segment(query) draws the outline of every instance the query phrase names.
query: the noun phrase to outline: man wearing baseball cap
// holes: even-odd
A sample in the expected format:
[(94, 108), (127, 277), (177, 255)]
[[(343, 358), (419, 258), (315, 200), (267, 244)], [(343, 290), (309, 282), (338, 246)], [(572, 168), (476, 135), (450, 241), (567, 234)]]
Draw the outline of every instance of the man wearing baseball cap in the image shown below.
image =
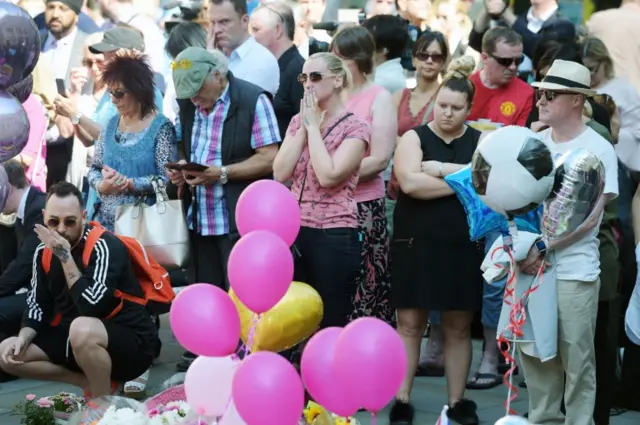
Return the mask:
[[(172, 65), (172, 76), (180, 109), (179, 114), (181, 129), (177, 135), (182, 163), (191, 162), (207, 166), (206, 170), (200, 172), (192, 171), (184, 172), (167, 170), (172, 183), (183, 188), (182, 193), (187, 205), (191, 204), (188, 215), (192, 228), (198, 230), (194, 236), (196, 281), (209, 283), (228, 289), (226, 264), (231, 250), (239, 235), (235, 220), (235, 211), (239, 196), (246, 187), (256, 180), (270, 178), (272, 174), (272, 166), (280, 139), (277, 120), (268, 93), (258, 86), (235, 77), (228, 69), (228, 58), (218, 50), (209, 51), (200, 47), (189, 47), (178, 55)], [(196, 356), (186, 351), (177, 369), (184, 372)], [(194, 203), (187, 187), (195, 192)]]
[[(84, 116), (74, 101), (58, 95), (55, 102), (56, 112), (70, 118), (78, 130), (77, 135), (86, 146), (92, 146), (94, 141), (98, 139), (101, 130), (117, 112), (109, 97), (109, 93), (105, 92), (103, 96), (99, 101), (93, 117)], [(119, 50), (133, 50), (144, 53), (145, 47), (142, 35), (139, 31), (133, 28), (124, 26), (118, 26), (106, 31), (101, 42), (89, 46), (89, 50), (95, 54), (103, 54), (107, 61), (116, 55)], [(163, 97), (156, 81), (155, 98), (154, 102), (159, 112), (162, 113)]]

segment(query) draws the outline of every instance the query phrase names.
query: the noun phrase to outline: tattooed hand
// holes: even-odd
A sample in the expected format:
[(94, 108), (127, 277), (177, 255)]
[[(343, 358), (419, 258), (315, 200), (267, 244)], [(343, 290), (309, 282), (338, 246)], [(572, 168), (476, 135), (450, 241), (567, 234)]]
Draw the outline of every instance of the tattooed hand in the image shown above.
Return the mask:
[(37, 223), (34, 230), (41, 241), (46, 247), (50, 249), (57, 258), (63, 263), (67, 262), (71, 258), (70, 249), (70, 243), (56, 232), (45, 227)]

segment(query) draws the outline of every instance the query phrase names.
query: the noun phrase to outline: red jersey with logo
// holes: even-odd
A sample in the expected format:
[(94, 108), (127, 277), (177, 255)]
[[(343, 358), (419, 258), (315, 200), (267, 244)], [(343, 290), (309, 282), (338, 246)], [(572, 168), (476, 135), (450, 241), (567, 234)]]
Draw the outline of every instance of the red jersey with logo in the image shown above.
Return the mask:
[(532, 109), (534, 101), (534, 89), (519, 78), (514, 78), (509, 84), (495, 89), (488, 88), (482, 83), (479, 70), (469, 77), (475, 86), (475, 92), (472, 109), (468, 117), (468, 121), (489, 120), (494, 123), (505, 125), (514, 125), (525, 126), (529, 115)]

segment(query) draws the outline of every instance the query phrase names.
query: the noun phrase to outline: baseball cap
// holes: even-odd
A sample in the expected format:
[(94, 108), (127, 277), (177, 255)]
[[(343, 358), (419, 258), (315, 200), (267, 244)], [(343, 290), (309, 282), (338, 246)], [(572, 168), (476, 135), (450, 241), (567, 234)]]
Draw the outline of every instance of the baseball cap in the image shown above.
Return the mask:
[(106, 31), (101, 42), (92, 45), (88, 48), (92, 53), (97, 54), (112, 52), (121, 49), (134, 49), (140, 52), (144, 52), (145, 47), (143, 37), (141, 33), (134, 29), (122, 27), (116, 27)]
[(214, 66), (220, 62), (214, 53), (200, 47), (189, 47), (180, 53), (171, 64), (173, 80), (177, 99), (188, 99), (194, 97), (198, 93)]

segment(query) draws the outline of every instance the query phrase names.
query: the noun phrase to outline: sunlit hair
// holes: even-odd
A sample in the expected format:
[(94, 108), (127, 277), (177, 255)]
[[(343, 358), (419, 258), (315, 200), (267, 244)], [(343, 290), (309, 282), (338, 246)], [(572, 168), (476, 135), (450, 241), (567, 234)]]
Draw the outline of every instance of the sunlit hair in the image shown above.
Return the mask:
[(307, 60), (322, 60), (327, 67), (328, 71), (332, 74), (337, 76), (341, 76), (343, 81), (341, 89), (345, 89), (351, 87), (352, 78), (351, 74), (348, 68), (342, 60), (337, 56), (331, 53), (325, 52), (319, 52), (321, 53), (316, 53), (310, 56)]
[(615, 77), (613, 62), (609, 52), (605, 44), (598, 37), (586, 37), (581, 41), (580, 53), (584, 61), (585, 58), (595, 61), (604, 66), (605, 75), (607, 79), (611, 79)]
[(468, 109), (470, 109), (472, 104), (475, 93), (475, 87), (473, 83), (468, 77), (476, 69), (476, 61), (470, 56), (463, 56), (452, 60), (447, 69), (447, 72), (438, 90), (446, 88), (452, 91), (462, 93), (466, 95)]
[(375, 50), (373, 38), (370, 33), (365, 27), (351, 25), (340, 29), (334, 36), (330, 45), (330, 50), (334, 52), (342, 58), (354, 61), (359, 71), (364, 74), (371, 74), (373, 70), (373, 57)]
[(112, 59), (106, 62), (102, 75), (102, 81), (109, 86), (119, 83), (123, 86), (125, 90), (140, 106), (140, 119), (157, 110), (155, 103), (155, 85), (153, 72), (149, 64), (147, 55), (131, 51), (124, 51), (119, 53)]

